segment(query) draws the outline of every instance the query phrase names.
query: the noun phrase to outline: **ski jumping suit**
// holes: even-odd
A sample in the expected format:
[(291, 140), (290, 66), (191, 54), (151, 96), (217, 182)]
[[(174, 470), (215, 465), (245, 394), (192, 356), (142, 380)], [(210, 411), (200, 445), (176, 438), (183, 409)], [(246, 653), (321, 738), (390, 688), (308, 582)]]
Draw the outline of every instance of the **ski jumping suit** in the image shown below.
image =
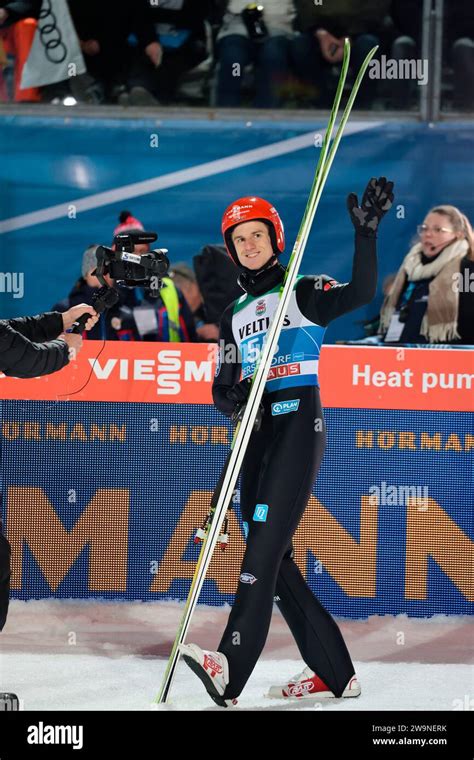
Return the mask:
[[(375, 295), (377, 278), (376, 239), (356, 234), (351, 283), (339, 284), (327, 276), (300, 276), (296, 282), (262, 398), (264, 412), (260, 430), (252, 432), (241, 473), (241, 509), (246, 535), (246, 547), (234, 603), (218, 649), (227, 657), (229, 665), (229, 683), (222, 698), (238, 698), (252, 672), (266, 641), (274, 600), (284, 616), (305, 662), (327, 685), (339, 698), (355, 671), (338, 625), (310, 590), (293, 559), (292, 539), (306, 507), (320, 466), (325, 446), (325, 428), (319, 393), (318, 360), (326, 326), (338, 316), (370, 302)], [(225, 310), (221, 322), (221, 353), (213, 385), (213, 397), (216, 407), (229, 418), (236, 404), (226, 394), (241, 378), (252, 377), (258, 353), (277, 306), (284, 269), (276, 264), (270, 287), (255, 295), (245, 294)]]

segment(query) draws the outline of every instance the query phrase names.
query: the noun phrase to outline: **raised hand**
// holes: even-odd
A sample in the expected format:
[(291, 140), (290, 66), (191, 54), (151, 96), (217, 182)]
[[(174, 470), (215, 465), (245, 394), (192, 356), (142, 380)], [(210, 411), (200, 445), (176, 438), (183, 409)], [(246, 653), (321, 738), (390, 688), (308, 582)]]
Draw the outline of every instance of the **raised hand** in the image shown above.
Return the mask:
[(350, 193), (347, 198), (347, 207), (353, 224), (357, 233), (369, 237), (376, 237), (379, 223), (382, 218), (388, 211), (391, 207), (394, 199), (393, 190), (394, 183), (383, 177), (378, 178), (371, 178), (364, 192), (360, 206), (359, 205), (356, 193)]

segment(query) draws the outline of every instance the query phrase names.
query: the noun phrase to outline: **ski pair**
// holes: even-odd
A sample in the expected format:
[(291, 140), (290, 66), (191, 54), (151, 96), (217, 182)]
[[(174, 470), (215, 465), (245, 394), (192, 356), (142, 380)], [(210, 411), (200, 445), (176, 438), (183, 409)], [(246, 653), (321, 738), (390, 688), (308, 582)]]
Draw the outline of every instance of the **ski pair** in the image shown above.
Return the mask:
[(331, 149), (329, 149), (349, 66), (350, 56), (350, 42), (345, 38), (343, 63), (334, 101), (331, 111), (313, 181), (305, 210), (279, 294), (279, 302), (263, 343), (262, 350), (257, 360), (249, 395), (243, 415), (236, 428), (229, 453), (211, 503), (211, 514), (206, 526), (206, 533), (199, 556), (182, 617), (156, 702), (163, 703), (167, 701), (180, 654), (179, 646), (184, 642), (221, 529), (240, 471), (256, 418), (271, 364), (299, 270), (311, 227), (325, 183), (362, 80), (370, 62), (378, 48), (374, 47), (367, 55), (359, 71), (341, 118)]

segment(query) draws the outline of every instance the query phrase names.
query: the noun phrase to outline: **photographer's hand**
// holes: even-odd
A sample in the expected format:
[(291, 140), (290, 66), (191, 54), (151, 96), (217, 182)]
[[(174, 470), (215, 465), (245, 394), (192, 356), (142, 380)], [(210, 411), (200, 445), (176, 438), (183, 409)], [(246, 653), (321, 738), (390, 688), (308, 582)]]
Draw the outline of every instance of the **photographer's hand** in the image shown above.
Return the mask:
[(75, 359), (82, 347), (83, 341), (81, 335), (77, 334), (69, 333), (65, 333), (60, 335), (58, 339), (64, 341), (68, 345), (69, 349), (69, 358), (71, 361)]
[(86, 321), (85, 328), (88, 332), (97, 323), (99, 316), (93, 307), (87, 304), (79, 304), (79, 305), (72, 307), (62, 314), (64, 331), (71, 329), (73, 325), (83, 314), (87, 313), (91, 314), (91, 318)]

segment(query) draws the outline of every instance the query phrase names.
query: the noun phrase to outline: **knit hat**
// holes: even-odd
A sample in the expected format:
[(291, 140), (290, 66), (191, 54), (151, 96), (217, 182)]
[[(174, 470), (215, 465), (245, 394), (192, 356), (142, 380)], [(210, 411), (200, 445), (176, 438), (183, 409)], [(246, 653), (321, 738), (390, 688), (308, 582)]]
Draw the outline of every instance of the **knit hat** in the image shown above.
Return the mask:
[(181, 277), (192, 282), (196, 282), (196, 276), (193, 269), (189, 265), (184, 262), (175, 262), (170, 269), (168, 276), (172, 278), (176, 275)]
[(119, 220), (120, 224), (114, 229), (114, 236), (127, 231), (136, 230), (144, 231), (144, 227), (140, 221), (132, 216), (132, 214), (127, 210), (123, 210), (119, 216)]
[(88, 274), (97, 267), (97, 263), (96, 252), (99, 246), (96, 244), (91, 244), (85, 251), (83, 255), (82, 262), (82, 275), (85, 279)]

